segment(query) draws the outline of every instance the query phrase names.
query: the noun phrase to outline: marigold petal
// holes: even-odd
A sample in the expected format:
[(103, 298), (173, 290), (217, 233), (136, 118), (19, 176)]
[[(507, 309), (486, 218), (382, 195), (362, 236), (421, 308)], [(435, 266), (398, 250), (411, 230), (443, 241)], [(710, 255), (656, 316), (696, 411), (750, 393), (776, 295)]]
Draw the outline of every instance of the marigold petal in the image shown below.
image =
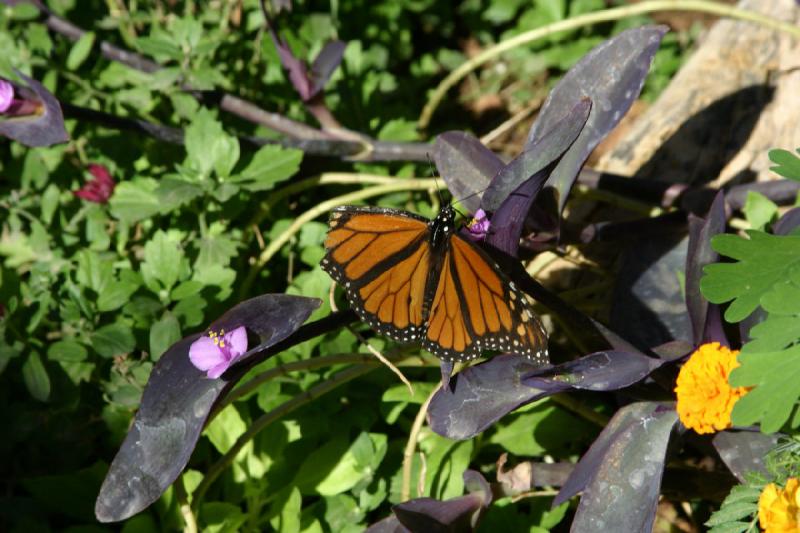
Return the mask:
[(681, 422), (687, 427), (700, 434), (712, 433), (731, 427), (730, 415), (737, 400), (749, 390), (743, 387), (732, 388), (728, 382), (729, 373), (739, 365), (736, 357), (739, 353), (717, 343), (707, 343), (702, 345), (695, 351), (681, 368), (676, 384), (677, 409)]

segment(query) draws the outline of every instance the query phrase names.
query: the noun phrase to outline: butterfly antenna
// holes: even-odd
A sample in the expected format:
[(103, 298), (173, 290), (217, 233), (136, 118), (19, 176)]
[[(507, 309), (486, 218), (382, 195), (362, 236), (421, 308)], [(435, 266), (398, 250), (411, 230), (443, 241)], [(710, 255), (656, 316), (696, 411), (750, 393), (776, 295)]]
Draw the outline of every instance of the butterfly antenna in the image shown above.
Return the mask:
[(426, 152), (426, 154), (430, 169), (431, 177), (434, 178), (434, 183), (435, 183), (438, 196), (439, 196), (440, 202), (443, 206), (445, 203), (442, 194), (441, 189), (439, 186), (435, 167), (432, 160), (430, 154)]

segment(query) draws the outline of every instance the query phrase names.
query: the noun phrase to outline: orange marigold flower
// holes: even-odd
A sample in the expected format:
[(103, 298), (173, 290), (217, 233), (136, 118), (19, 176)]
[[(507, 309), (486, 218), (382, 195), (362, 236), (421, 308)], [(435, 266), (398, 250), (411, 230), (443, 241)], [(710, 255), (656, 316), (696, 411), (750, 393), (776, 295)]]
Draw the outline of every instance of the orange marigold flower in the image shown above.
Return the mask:
[(800, 490), (800, 481), (796, 478), (789, 478), (784, 488), (782, 489), (771, 483), (764, 488), (759, 499), (758, 510), (759, 524), (766, 533), (785, 533), (796, 532), (800, 530)]
[(714, 342), (701, 345), (690, 357), (680, 370), (675, 391), (677, 395), (677, 410), (681, 421), (684, 425), (700, 434), (711, 433), (731, 427), (730, 416), (735, 402), (749, 390), (744, 387), (732, 388), (728, 382), (729, 373), (739, 365), (736, 356), (740, 353)]

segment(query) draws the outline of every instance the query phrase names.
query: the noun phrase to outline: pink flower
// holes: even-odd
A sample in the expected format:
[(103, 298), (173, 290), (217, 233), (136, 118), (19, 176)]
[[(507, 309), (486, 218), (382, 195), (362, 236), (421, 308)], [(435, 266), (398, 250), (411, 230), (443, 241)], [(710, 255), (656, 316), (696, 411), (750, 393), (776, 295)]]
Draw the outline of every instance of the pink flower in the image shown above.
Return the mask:
[(215, 379), (220, 376), (247, 351), (247, 335), (245, 326), (241, 326), (227, 333), (223, 329), (218, 333), (210, 330), (208, 335), (199, 338), (190, 346), (189, 357), (193, 365), (200, 370), (207, 371), (207, 378)]
[(470, 238), (475, 241), (479, 241), (484, 239), (488, 233), (491, 223), (486, 213), (483, 209), (479, 208), (470, 222), (466, 226)]
[(14, 98), (14, 89), (12, 84), (5, 80), (0, 79), (0, 113), (5, 113), (11, 106), (13, 102)]
[(97, 164), (90, 164), (88, 170), (95, 178), (85, 183), (79, 190), (72, 192), (75, 196), (85, 200), (97, 203), (106, 203), (110, 197), (116, 185), (108, 170), (105, 166)]

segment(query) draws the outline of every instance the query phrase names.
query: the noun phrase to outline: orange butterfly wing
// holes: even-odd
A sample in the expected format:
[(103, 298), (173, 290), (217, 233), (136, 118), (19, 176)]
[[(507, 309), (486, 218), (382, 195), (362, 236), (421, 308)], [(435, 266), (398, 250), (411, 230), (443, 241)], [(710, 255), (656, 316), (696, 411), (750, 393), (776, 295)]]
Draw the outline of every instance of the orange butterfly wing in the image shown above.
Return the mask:
[(401, 342), (419, 340), (424, 332), (425, 318), (425, 293), (429, 270), (433, 267), (426, 219), (405, 212), (378, 208), (341, 207), (334, 210), (329, 223), (330, 227), (325, 243), (327, 252), (321, 266), (338, 283), (344, 287), (348, 299), (360, 318), (381, 333)]
[(522, 355), (538, 363), (548, 363), (547, 334), (538, 318), (533, 312), (527, 297), (508, 279), (488, 255), (470, 242), (455, 234), (450, 238), (430, 310), (429, 326), (423, 341), (423, 347), (445, 360), (462, 361), (476, 358), (485, 350), (510, 352)]
[[(360, 318), (380, 333), (400, 342), (421, 341), (424, 348), (445, 361), (464, 361), (476, 358), (485, 350), (514, 352), (540, 363), (547, 363), (547, 335), (525, 295), (510, 282), (490, 257), (478, 247), (456, 234), (452, 225), (452, 211), (432, 222), (414, 214), (392, 209), (344, 206), (332, 211), (329, 231), (325, 242), (326, 254), (321, 265), (345, 290), (348, 299)], [(437, 248), (432, 244), (435, 228), (440, 229)]]

